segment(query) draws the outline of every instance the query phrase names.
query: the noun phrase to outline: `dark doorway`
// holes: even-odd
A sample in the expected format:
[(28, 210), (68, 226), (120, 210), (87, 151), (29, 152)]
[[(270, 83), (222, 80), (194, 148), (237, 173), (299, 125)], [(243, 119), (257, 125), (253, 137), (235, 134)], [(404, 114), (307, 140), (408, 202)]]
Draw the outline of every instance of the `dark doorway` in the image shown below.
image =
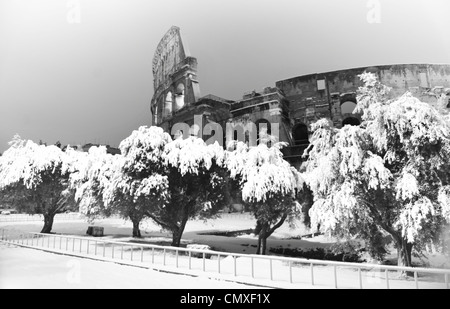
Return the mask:
[(358, 119), (354, 117), (348, 117), (344, 119), (342, 123), (342, 126), (348, 125), (359, 126), (360, 124), (360, 123), (359, 119)]
[(309, 143), (309, 138), (308, 127), (304, 124), (299, 124), (295, 125), (292, 131), (292, 133), (295, 145), (304, 145)]

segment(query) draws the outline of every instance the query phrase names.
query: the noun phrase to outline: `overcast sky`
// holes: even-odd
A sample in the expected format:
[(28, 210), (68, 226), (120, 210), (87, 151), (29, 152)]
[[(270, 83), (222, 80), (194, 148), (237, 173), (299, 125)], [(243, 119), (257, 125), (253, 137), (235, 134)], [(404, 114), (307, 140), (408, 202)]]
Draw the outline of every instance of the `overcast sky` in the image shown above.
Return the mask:
[(213, 94), (229, 99), (240, 99), (244, 92), (274, 85), (276, 81), (311, 73), (384, 64), (419, 63), (450, 63), (450, 0), (163, 0), (0, 0), (0, 153), (7, 149), (7, 143), (16, 133), (25, 138), (52, 144), (59, 140), (64, 144), (105, 143), (116, 146), (135, 129), (142, 125), (151, 125), (150, 101), (153, 94), (152, 57), (160, 39), (173, 24), (179, 27), (192, 55), (198, 59), (198, 76), (202, 95)]

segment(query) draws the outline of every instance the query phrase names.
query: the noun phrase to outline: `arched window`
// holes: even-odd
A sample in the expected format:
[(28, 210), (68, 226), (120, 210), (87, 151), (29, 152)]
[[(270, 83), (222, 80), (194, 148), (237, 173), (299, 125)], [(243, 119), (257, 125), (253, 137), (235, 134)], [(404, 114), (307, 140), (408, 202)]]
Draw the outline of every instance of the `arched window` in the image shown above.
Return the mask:
[(341, 104), (341, 114), (343, 115), (348, 114), (352, 114), (354, 109), (355, 109), (356, 105), (356, 103), (352, 101), (346, 101)]
[(173, 105), (172, 93), (173, 92), (169, 91), (166, 96), (165, 101), (165, 106), (164, 110), (165, 116), (170, 116), (172, 112), (172, 103)]
[(256, 120), (257, 139), (257, 143), (258, 145), (262, 142), (267, 144), (268, 147), (272, 146), (271, 145), (270, 139), (271, 131), (271, 125), (269, 121), (265, 119), (261, 119), (257, 121)]
[(163, 97), (160, 97), (157, 106), (158, 111), (157, 118), (157, 122), (158, 124), (162, 122), (163, 121), (164, 113), (164, 102)]
[(157, 104), (154, 108), (153, 123), (153, 125), (157, 125), (158, 123), (158, 106)]
[(355, 100), (349, 99), (347, 99), (342, 101), (341, 106), (341, 114), (343, 119), (342, 124), (342, 126), (348, 125), (352, 125), (356, 126), (360, 125), (360, 121), (353, 113), (353, 112), (357, 105)]
[(179, 84), (178, 84), (175, 95), (176, 107), (177, 110), (181, 109), (184, 105), (185, 104), (184, 99), (185, 88), (183, 84), (181, 83)]
[(302, 123), (298, 123), (300, 124), (295, 125), (292, 130), (292, 134), (295, 145), (302, 145), (309, 144), (309, 136), (308, 129), (307, 125), (306, 125)]

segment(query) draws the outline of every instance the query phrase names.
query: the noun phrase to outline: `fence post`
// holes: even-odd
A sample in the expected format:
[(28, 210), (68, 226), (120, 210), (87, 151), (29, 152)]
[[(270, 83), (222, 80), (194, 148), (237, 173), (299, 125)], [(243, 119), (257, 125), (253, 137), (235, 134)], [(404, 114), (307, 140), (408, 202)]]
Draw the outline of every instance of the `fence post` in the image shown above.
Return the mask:
[(106, 247), (105, 242), (103, 242), (103, 257), (105, 257), (105, 251)]
[(388, 269), (386, 269), (385, 272), (385, 276), (387, 289), (390, 289), (389, 284), (389, 280)]
[(131, 246), (131, 261), (133, 261), (133, 246)]
[(418, 278), (418, 274), (416, 270), (414, 273), (414, 277), (416, 288), (417, 289), (419, 289)]
[(2, 238), (0, 239), (4, 240), (4, 229), (2, 229)]
[(191, 268), (191, 251), (188, 251), (188, 257), (189, 271)]
[(87, 243), (87, 254), (89, 254), (89, 245), (90, 241), (88, 238)]
[(82, 250), (82, 239), (80, 239), (80, 247), (79, 251), (81, 254)]
[(251, 257), (251, 273), (253, 279), (254, 277), (254, 264), (253, 257)]
[(96, 257), (97, 253), (97, 241), (95, 241), (95, 249), (94, 254)]
[(218, 254), (218, 272), (220, 275), (220, 254)]
[(313, 287), (314, 285), (314, 278), (313, 267), (313, 263), (310, 264), (311, 276), (311, 283)]
[(112, 244), (112, 259), (114, 259), (114, 244)]
[(269, 260), (270, 264), (270, 280), (274, 281), (273, 280), (273, 270), (272, 263), (272, 259)]
[(122, 244), (121, 249), (121, 259), (123, 260), (124, 244), (123, 246)]
[(205, 271), (205, 252), (203, 252), (203, 271)]
[(60, 248), (59, 248), (61, 251), (62, 247), (62, 238), (60, 235)]
[(359, 278), (360, 289), (363, 289), (362, 280), (361, 268), (358, 268), (358, 272)]
[(154, 247), (152, 247), (152, 264), (154, 264)]
[(293, 262), (289, 261), (289, 271), (290, 283), (291, 283), (293, 282), (292, 277), (292, 263)]
[(336, 290), (338, 288), (337, 279), (337, 266), (335, 265), (333, 266), (334, 270), (334, 280)]
[(166, 263), (166, 248), (164, 248), (163, 251), (163, 264), (165, 267)]
[(141, 247), (141, 262), (143, 262), (143, 247)]
[(233, 256), (234, 264), (234, 276), (237, 276), (237, 257), (235, 256)]
[(74, 252), (75, 244), (75, 238), (72, 238), (72, 252)]

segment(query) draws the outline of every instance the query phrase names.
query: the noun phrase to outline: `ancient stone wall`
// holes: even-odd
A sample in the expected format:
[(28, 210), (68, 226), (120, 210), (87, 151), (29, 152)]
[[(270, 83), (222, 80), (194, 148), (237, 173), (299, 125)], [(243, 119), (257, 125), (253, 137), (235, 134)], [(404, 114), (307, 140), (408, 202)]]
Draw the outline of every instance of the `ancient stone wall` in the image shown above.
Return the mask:
[(154, 55), (153, 60), (154, 94), (151, 103), (151, 109), (153, 117), (152, 122), (157, 125), (170, 118), (178, 111), (184, 107), (197, 101), (200, 97), (200, 90), (198, 81), (196, 77), (197, 69), (197, 59), (191, 56), (183, 45), (180, 29), (177, 27), (171, 27), (161, 40)]

